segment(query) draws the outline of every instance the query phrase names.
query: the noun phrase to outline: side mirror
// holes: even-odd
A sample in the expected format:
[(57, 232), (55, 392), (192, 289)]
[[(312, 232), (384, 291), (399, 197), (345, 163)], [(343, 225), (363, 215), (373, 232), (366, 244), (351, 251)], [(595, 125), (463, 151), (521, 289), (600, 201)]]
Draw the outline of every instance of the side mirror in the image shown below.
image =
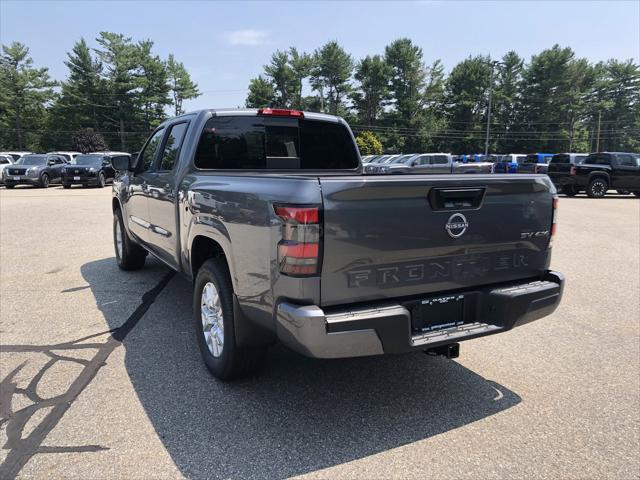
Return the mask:
[(124, 156), (113, 157), (112, 162), (113, 168), (117, 170), (122, 172), (131, 170), (131, 162), (129, 158), (130, 157)]

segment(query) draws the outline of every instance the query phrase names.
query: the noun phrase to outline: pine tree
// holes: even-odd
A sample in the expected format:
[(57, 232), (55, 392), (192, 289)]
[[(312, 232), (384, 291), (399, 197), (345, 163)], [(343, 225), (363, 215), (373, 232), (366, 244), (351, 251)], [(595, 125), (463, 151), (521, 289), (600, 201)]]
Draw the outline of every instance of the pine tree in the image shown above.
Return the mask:
[(28, 148), (36, 150), (39, 145), (39, 136), (33, 132), (43, 126), (46, 115), (45, 107), (54, 97), (53, 87), (57, 84), (49, 78), (48, 68), (35, 68), (27, 46), (18, 42), (14, 42), (8, 46), (3, 45), (0, 60), (0, 125), (3, 145), (12, 148), (22, 149)]
[(359, 83), (355, 90), (352, 92), (351, 97), (359, 119), (367, 125), (375, 125), (382, 113), (384, 108), (390, 99), (389, 84), (391, 73), (391, 67), (385, 63), (381, 56), (376, 55), (372, 57), (368, 55), (356, 65), (354, 77)]
[(167, 63), (167, 68), (168, 78), (171, 95), (173, 99), (174, 113), (177, 116), (185, 112), (182, 107), (184, 100), (197, 98), (200, 94), (197, 84), (193, 82), (183, 63), (177, 62), (172, 54), (170, 54)]
[(330, 41), (314, 52), (314, 65), (311, 77), (311, 83), (314, 89), (319, 92), (323, 104), (326, 98), (329, 113), (336, 115), (345, 112), (346, 108), (343, 101), (350, 91), (351, 87), (350, 80), (354, 64), (351, 56), (335, 41)]

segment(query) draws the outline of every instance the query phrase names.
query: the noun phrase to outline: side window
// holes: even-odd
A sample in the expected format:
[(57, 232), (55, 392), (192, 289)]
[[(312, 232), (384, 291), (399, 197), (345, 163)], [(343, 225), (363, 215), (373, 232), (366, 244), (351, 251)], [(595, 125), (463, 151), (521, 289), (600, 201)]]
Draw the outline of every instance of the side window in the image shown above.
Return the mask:
[(153, 162), (160, 147), (165, 130), (164, 128), (155, 132), (152, 136), (142, 152), (139, 155), (137, 162), (137, 171), (142, 172), (150, 170), (153, 164)]
[(619, 155), (617, 156), (618, 164), (622, 166), (636, 166), (636, 162), (634, 157), (632, 155), (626, 154), (622, 154), (624, 155)]
[(168, 171), (172, 170), (180, 150), (185, 133), (187, 129), (188, 123), (184, 122), (171, 126), (167, 137), (161, 159), (160, 158), (159, 170), (164, 171)]
[(58, 164), (62, 164), (67, 163), (63, 160), (64, 159), (60, 157), (56, 157), (56, 159), (55, 163)]
[(432, 161), (433, 164), (447, 164), (448, 162), (448, 158), (444, 155), (435, 155), (437, 156), (433, 156)]

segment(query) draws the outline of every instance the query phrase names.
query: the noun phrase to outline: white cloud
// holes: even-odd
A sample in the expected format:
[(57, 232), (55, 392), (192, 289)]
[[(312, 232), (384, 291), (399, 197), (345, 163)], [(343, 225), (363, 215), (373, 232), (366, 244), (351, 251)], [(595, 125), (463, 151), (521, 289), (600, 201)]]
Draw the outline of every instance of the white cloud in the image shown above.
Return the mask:
[(242, 29), (244, 30), (239, 30), (227, 32), (225, 34), (226, 39), (229, 44), (234, 45), (255, 46), (269, 43), (269, 33), (265, 31), (252, 29)]

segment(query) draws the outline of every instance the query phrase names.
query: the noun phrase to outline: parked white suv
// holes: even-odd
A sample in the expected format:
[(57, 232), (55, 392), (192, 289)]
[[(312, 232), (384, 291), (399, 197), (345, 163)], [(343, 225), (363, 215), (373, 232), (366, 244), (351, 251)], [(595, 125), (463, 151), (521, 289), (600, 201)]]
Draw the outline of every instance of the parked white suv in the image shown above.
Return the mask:
[(3, 177), (3, 172), (5, 168), (9, 165), (13, 164), (13, 157), (7, 154), (0, 154), (0, 184), (4, 184)]

